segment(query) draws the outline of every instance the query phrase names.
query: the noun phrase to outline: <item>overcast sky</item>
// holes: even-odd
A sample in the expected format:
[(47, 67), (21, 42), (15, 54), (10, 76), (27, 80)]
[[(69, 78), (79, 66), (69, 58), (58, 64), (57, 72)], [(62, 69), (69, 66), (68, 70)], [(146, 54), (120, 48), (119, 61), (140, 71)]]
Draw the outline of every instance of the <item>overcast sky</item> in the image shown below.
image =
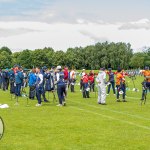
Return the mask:
[(94, 44), (97, 42), (105, 42), (106, 40), (110, 42), (127, 42), (131, 43), (133, 49), (136, 51), (145, 46), (150, 46), (150, 0), (0, 0), (0, 46), (7, 46), (14, 51), (25, 49), (33, 49), (47, 47), (52, 47), (56, 50), (65, 50), (70, 47), (83, 46)]

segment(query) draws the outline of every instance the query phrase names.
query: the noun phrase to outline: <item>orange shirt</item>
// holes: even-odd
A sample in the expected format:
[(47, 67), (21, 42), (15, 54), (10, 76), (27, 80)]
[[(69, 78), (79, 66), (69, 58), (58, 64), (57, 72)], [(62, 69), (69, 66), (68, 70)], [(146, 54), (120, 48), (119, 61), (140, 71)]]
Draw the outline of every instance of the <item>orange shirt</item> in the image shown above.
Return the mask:
[[(144, 70), (143, 72), (142, 70), (142, 74), (145, 76), (143, 77), (150, 76), (150, 71), (148, 70)], [(148, 82), (150, 82), (150, 79), (147, 79)]]
[(123, 73), (117, 73), (116, 76), (116, 85), (120, 85), (122, 83), (120, 82), (125, 82), (125, 80), (122, 74)]

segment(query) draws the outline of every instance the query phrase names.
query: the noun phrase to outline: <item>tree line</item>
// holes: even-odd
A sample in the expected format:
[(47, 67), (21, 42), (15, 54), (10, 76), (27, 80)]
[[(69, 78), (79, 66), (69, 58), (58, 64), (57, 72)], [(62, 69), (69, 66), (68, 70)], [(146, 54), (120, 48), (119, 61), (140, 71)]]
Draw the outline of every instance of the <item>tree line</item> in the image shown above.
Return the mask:
[(46, 47), (42, 49), (31, 50), (27, 49), (19, 52), (15, 52), (13, 53), (8, 47), (4, 47), (0, 48), (0, 67), (3, 68), (10, 68), (16, 64), (20, 65), (26, 68), (32, 68), (36, 66), (48, 66), (48, 67), (60, 65), (63, 66), (67, 66), (70, 68), (83, 69), (81, 68), (90, 69), (98, 69), (101, 67), (111, 68), (116, 69), (119, 67), (126, 69), (132, 68), (141, 68), (145, 66), (150, 66), (150, 48), (148, 48), (142, 52), (138, 53), (133, 53), (133, 51), (130, 44), (121, 42), (116, 43), (112, 42), (111, 43), (105, 42), (103, 43), (97, 43), (94, 45), (90, 45), (85, 47), (81, 47), (69, 48), (65, 51), (62, 50), (56, 51), (52, 48), (48, 47)]

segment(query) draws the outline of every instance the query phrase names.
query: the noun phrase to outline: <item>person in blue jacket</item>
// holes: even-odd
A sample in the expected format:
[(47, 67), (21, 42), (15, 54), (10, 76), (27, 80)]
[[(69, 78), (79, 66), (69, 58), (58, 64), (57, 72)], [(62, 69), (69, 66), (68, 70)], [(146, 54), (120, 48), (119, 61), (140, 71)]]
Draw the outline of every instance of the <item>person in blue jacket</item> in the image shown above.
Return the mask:
[(23, 75), (22, 67), (18, 67), (18, 68), (15, 74), (15, 95), (17, 96), (21, 96), (21, 87), (23, 83), (24, 76)]
[(29, 75), (29, 81), (28, 79), (29, 85), (29, 99), (32, 99), (33, 100), (35, 96), (36, 85), (36, 81), (37, 77), (36, 76), (36, 70), (33, 68)]

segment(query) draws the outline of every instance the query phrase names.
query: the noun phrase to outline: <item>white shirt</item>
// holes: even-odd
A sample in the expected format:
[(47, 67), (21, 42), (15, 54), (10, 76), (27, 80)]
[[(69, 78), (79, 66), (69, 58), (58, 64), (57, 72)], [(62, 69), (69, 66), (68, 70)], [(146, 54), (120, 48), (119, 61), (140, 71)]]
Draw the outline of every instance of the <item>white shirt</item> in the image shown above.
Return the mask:
[(106, 73), (104, 71), (100, 71), (96, 79), (96, 82), (98, 82), (98, 85), (105, 85)]
[(58, 72), (56, 75), (56, 80), (59, 81), (60, 76)]
[(36, 77), (40, 78), (40, 80), (39, 84), (42, 84), (43, 82), (43, 75), (41, 73), (36, 75), (38, 76)]
[(75, 79), (75, 71), (73, 69), (70, 73), (70, 77), (71, 79)]

